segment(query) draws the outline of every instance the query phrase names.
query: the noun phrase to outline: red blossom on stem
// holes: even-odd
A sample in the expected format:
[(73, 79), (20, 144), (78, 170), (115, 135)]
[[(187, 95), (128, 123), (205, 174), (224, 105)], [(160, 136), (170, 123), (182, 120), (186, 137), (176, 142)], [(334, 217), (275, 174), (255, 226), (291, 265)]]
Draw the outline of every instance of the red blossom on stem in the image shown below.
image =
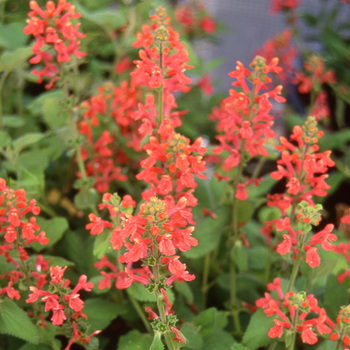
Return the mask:
[[(44, 10), (40, 8), (36, 1), (30, 1), (29, 4), (31, 10), (28, 14), (29, 18), (23, 32), (28, 35), (33, 35), (36, 40), (32, 48), (32, 52), (36, 55), (30, 59), (30, 63), (35, 64), (43, 63), (45, 67), (41, 70), (32, 69), (32, 74), (38, 75), (38, 83), (42, 82), (44, 77), (50, 78), (50, 82), (44, 86), (48, 89), (51, 89), (59, 78), (58, 75), (60, 71), (60, 64), (71, 60), (73, 54), (78, 60), (87, 54), (80, 51), (80, 43), (79, 39), (86, 36), (78, 30), (80, 23), (73, 24), (72, 19), (81, 18), (80, 12), (75, 12), (75, 6), (63, 0), (59, 0), (57, 7), (53, 1), (48, 1)], [(46, 45), (50, 47), (51, 51), (46, 51)]]

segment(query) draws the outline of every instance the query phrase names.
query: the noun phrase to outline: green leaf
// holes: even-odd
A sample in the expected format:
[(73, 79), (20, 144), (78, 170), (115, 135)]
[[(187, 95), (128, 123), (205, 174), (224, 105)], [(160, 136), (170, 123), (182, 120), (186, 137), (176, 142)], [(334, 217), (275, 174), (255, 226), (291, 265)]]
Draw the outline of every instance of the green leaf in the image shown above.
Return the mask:
[(11, 144), (11, 139), (10, 135), (6, 132), (2, 130), (0, 130), (0, 148), (6, 147), (7, 146)]
[(331, 274), (334, 270), (334, 269), (338, 262), (338, 259), (331, 259), (333, 260), (328, 260), (322, 264), (318, 267), (312, 269), (312, 276), (313, 278), (322, 277), (326, 277)]
[(211, 251), (215, 249), (218, 244), (219, 243), (222, 231), (222, 228), (226, 223), (230, 213), (230, 208), (226, 206), (216, 211), (218, 218), (216, 220), (210, 217), (205, 218), (197, 224), (193, 235), (198, 241), (198, 246), (192, 248), (188, 251), (182, 254), (188, 258), (199, 258), (204, 256)]
[(154, 293), (150, 293), (141, 283), (134, 283), (127, 289), (127, 293), (131, 295), (136, 299), (139, 301), (144, 302), (156, 302), (156, 296)]
[(328, 316), (331, 318), (336, 319), (339, 312), (341, 306), (348, 304), (348, 294), (346, 286), (344, 284), (340, 284), (337, 279), (337, 276), (333, 275), (329, 275), (327, 279), (323, 306), (324, 306), (327, 311)]
[(265, 270), (267, 260), (268, 260), (269, 249), (265, 246), (252, 246), (254, 247), (249, 247), (248, 252), (248, 261), (249, 269), (254, 270), (262, 271)]
[[(127, 293), (129, 294), (139, 301), (144, 302), (156, 302), (156, 296), (154, 293), (150, 293), (145, 287), (145, 286), (140, 283), (134, 283), (127, 289)], [(166, 292), (171, 303), (173, 303), (175, 299), (174, 293), (173, 293), (171, 289), (167, 289), (167, 291)]]
[(38, 216), (37, 222), (40, 226), (42, 230), (46, 232), (46, 235), (49, 239), (49, 243), (44, 246), (38, 243), (34, 243), (30, 246), (39, 253), (42, 250), (52, 246), (58, 242), (62, 237), (65, 232), (68, 228), (68, 222), (66, 218), (60, 217), (56, 217), (50, 220), (45, 219)]
[(273, 317), (270, 318), (266, 316), (263, 310), (259, 309), (252, 315), (249, 323), (243, 338), (242, 344), (249, 347), (253, 350), (270, 344), (274, 340), (270, 338), (267, 334), (270, 329), (274, 326)]
[(77, 9), (82, 15), (82, 17), (94, 23), (103, 28), (108, 32), (119, 29), (125, 25), (127, 21), (127, 17), (122, 11), (109, 9), (110, 10), (100, 10), (92, 12), (87, 11), (81, 4), (76, 4)]
[(212, 307), (202, 312), (197, 316), (193, 319), (193, 321), (194, 325), (202, 327), (201, 328), (201, 334), (204, 335), (209, 333), (215, 329), (221, 329), (225, 327), (227, 323), (227, 316), (225, 312), (223, 311), (218, 311), (216, 308)]
[(62, 100), (62, 97), (60, 93), (57, 97), (48, 98), (44, 100), (42, 107), (42, 112), (44, 120), (48, 126), (52, 129), (66, 125), (67, 121), (68, 114), (67, 114), (65, 109), (61, 107), (63, 102), (64, 104), (64, 100)]
[(138, 331), (136, 330), (132, 330), (132, 331), (120, 337), (117, 349), (120, 350), (149, 350), (150, 346), (152, 342), (152, 337), (148, 334), (142, 334)]
[(91, 188), (87, 190), (82, 189), (74, 198), (74, 202), (77, 207), (82, 210), (91, 208), (91, 206), (97, 203), (98, 199), (98, 195), (97, 191), (93, 188)]
[(96, 239), (95, 240), (93, 251), (94, 256), (95, 256), (99, 259), (103, 257), (107, 252), (112, 250), (112, 246), (110, 242), (111, 236), (112, 236), (112, 232), (108, 230), (104, 230), (101, 234), (97, 235)]
[(196, 349), (201, 350), (203, 346), (203, 340), (201, 334), (200, 336), (200, 331), (201, 327), (197, 326), (194, 326), (194, 325), (187, 322), (182, 325), (181, 330), (181, 331), (184, 336), (186, 340), (185, 350), (186, 349)]
[(33, 116), (41, 116), (43, 113), (43, 105), (44, 107), (46, 101), (49, 100), (56, 100), (63, 101), (64, 99), (64, 95), (62, 90), (54, 90), (56, 91), (52, 91), (44, 92), (42, 93), (29, 104), (27, 108)]
[(324, 340), (322, 343), (317, 345), (317, 344), (312, 347), (313, 350), (326, 350), (333, 349), (335, 346), (335, 342), (331, 340)]
[(43, 193), (45, 186), (44, 174), (43, 172), (39, 173), (33, 173), (29, 170), (21, 166), (20, 166), (17, 172), (18, 176), (17, 187), (21, 188), (25, 188), (28, 196), (37, 198), (39, 197), (41, 193)]
[(28, 60), (33, 54), (31, 48), (27, 47), (22, 47), (12, 51), (7, 51), (3, 53), (0, 57), (0, 71), (11, 71), (17, 66)]
[(25, 121), (26, 122), (24, 118), (16, 115), (4, 115), (3, 118), (3, 125), (10, 128), (19, 128), (25, 125)]
[(246, 272), (248, 269), (248, 250), (246, 246), (242, 244), (243, 243), (239, 240), (238, 239), (235, 243), (234, 247), (232, 247), (230, 254), (230, 256), (232, 260), (237, 266), (239, 271), (242, 272)]
[(75, 265), (74, 262), (68, 260), (64, 258), (58, 256), (44, 255), (44, 258), (48, 260), (50, 260), (49, 261), (50, 266), (58, 266), (62, 267), (69, 266), (73, 266)]
[(231, 350), (252, 350), (252, 349), (242, 344), (236, 343), (232, 345), (230, 349)]
[(88, 322), (90, 325), (89, 332), (97, 330), (102, 330), (106, 328), (114, 319), (125, 312), (125, 309), (121, 306), (114, 303), (110, 301), (97, 298), (93, 298), (85, 301), (84, 306), (84, 312), (88, 317)]
[(164, 350), (164, 345), (161, 339), (162, 333), (156, 331), (154, 335), (154, 337), (151, 345), (149, 349), (150, 350)]
[(30, 149), (22, 152), (18, 157), (17, 162), (20, 166), (20, 168), (24, 168), (30, 172), (35, 175), (39, 175), (45, 171), (49, 166), (50, 160), (48, 154), (47, 149)]
[(188, 283), (180, 282), (176, 282), (178, 281), (174, 282), (174, 286), (176, 291), (184, 296), (188, 302), (193, 303), (194, 299), (194, 296), (192, 291), (191, 288)]
[(336, 150), (346, 151), (348, 141), (350, 140), (350, 133), (348, 129), (344, 129), (346, 130), (341, 130), (334, 132), (326, 132), (323, 136), (319, 141), (321, 149), (333, 150), (338, 149)]
[(22, 136), (13, 141), (13, 146), (14, 150), (16, 153), (20, 153), (23, 149), (33, 144), (34, 144), (40, 140), (44, 137), (44, 134), (40, 133), (29, 133)]
[(4, 47), (4, 48), (12, 50), (25, 44), (27, 40), (27, 36), (23, 32), (23, 25), (24, 25), (22, 21), (18, 21), (20, 22), (13, 22), (6, 24), (0, 23), (0, 46)]
[(221, 329), (215, 329), (210, 333), (204, 336), (203, 337), (203, 346), (201, 350), (225, 350), (230, 349), (230, 348), (235, 342), (234, 338), (227, 332)]
[(47, 345), (40, 344), (38, 345), (31, 344), (27, 344), (17, 349), (20, 350), (52, 350), (52, 347)]
[(246, 223), (250, 221), (255, 211), (256, 207), (256, 205), (252, 202), (248, 200), (244, 201), (239, 201), (238, 206), (238, 222), (242, 223)]
[(96, 274), (96, 269), (93, 265), (95, 260), (93, 255), (93, 251), (94, 237), (89, 234), (84, 228), (80, 230), (68, 230), (63, 238), (63, 244), (65, 249), (65, 253), (69, 259), (75, 263), (75, 267), (77, 271), (81, 274), (85, 274), (89, 276), (92, 276)]
[(22, 339), (30, 343), (38, 344), (38, 331), (37, 327), (33, 324), (25, 312), (20, 308), (19, 308), (15, 302), (5, 297), (0, 303), (0, 333), (5, 334), (11, 335), (18, 338)]

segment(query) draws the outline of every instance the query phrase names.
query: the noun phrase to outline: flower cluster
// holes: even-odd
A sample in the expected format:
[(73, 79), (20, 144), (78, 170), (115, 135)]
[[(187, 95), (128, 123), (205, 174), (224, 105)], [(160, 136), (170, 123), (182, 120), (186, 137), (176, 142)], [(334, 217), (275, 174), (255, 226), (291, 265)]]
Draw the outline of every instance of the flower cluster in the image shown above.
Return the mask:
[(267, 196), (269, 197), (268, 205), (275, 206), (280, 209), (282, 215), (286, 215), (286, 211), (293, 203), (295, 208), (296, 204), (304, 200), (310, 205), (314, 205), (313, 196), (317, 196), (321, 197), (326, 196), (329, 186), (325, 181), (328, 177), (327, 173), (329, 168), (334, 166), (334, 163), (330, 157), (331, 151), (319, 152), (318, 139), (323, 136), (323, 132), (318, 130), (316, 121), (314, 117), (309, 117), (303, 126), (294, 126), (291, 138), (296, 144), (293, 144), (284, 137), (280, 137), (280, 145), (275, 147), (281, 152), (281, 157), (277, 162), (277, 170), (271, 173), (271, 177), (277, 180), (286, 179), (286, 193), (279, 193)]
[[(171, 132), (171, 127), (166, 130), (160, 130), (160, 142), (154, 137), (150, 137), (149, 142), (144, 148), (148, 154), (147, 158), (141, 161), (141, 167), (145, 169), (136, 176), (138, 180), (143, 180), (152, 186), (151, 188), (143, 193), (143, 198), (147, 200), (156, 195), (162, 196), (172, 201), (185, 196), (188, 200), (187, 205), (193, 206), (197, 205), (197, 201), (193, 195), (193, 189), (197, 186), (193, 175), (197, 175), (200, 179), (207, 177), (202, 173), (206, 168), (203, 159), (206, 148), (202, 146), (202, 138), (198, 138), (191, 146), (189, 139), (177, 133)], [(199, 155), (192, 154), (196, 153)]]
[(48, 244), (49, 240), (46, 236), (45, 232), (40, 230), (40, 226), (37, 224), (35, 216), (40, 213), (40, 209), (36, 204), (36, 200), (32, 199), (28, 204), (25, 191), (22, 189), (15, 190), (8, 187), (5, 180), (0, 177), (0, 255), (4, 255), (7, 262), (16, 268), (0, 275), (0, 279), (5, 279), (8, 283), (7, 287), (0, 289), (0, 295), (6, 293), (11, 299), (16, 298), (17, 300), (21, 297), (19, 291), (14, 288), (14, 284), (20, 281), (36, 280), (39, 285), (45, 284), (45, 275), (40, 274), (41, 271), (47, 270), (47, 261), (44, 260), (40, 254), (35, 262), (36, 268), (29, 269), (27, 265), (34, 265), (33, 259), (30, 260), (26, 248), (35, 242), (44, 245)]
[(265, 223), (264, 233), (270, 242), (271, 231), (275, 224), (277, 232), (283, 232), (283, 241), (276, 246), (277, 252), (283, 255), (292, 251), (299, 260), (306, 251), (306, 262), (311, 267), (320, 266), (320, 259), (315, 245), (320, 244), (324, 250), (333, 250), (334, 246), (330, 242), (336, 241), (337, 237), (332, 232), (334, 226), (330, 223), (322, 230), (310, 238), (311, 225), (317, 226), (321, 218), (320, 214), (321, 206), (314, 204), (313, 196), (326, 196), (329, 186), (326, 182), (328, 168), (334, 166), (334, 162), (330, 158), (330, 151), (318, 153), (319, 148), (317, 144), (319, 139), (323, 134), (318, 128), (314, 117), (308, 117), (303, 127), (295, 126), (291, 138), (296, 144), (292, 144), (284, 137), (280, 137), (281, 146), (275, 146), (281, 152), (281, 158), (277, 162), (277, 170), (271, 173), (272, 178), (277, 180), (286, 179), (286, 193), (269, 194), (267, 204), (280, 210), (282, 217), (278, 219)]
[(339, 314), (336, 320), (336, 325), (330, 337), (330, 339), (338, 342), (343, 344), (343, 349), (345, 350), (349, 350), (350, 344), (350, 305), (346, 305), (348, 306), (342, 306), (339, 312)]
[[(75, 6), (68, 3), (64, 0), (59, 0), (56, 8), (54, 1), (48, 1), (45, 10), (41, 9), (36, 1), (30, 1), (29, 4), (31, 10), (28, 14), (29, 18), (23, 32), (28, 35), (34, 35), (35, 41), (32, 50), (35, 55), (29, 62), (33, 64), (38, 64), (42, 62), (44, 66), (42, 70), (32, 70), (33, 74), (38, 76), (38, 82), (41, 83), (44, 77), (50, 78), (50, 82), (44, 87), (51, 89), (59, 78), (60, 68), (60, 64), (64, 62), (70, 61), (72, 56), (75, 56), (78, 60), (87, 54), (80, 51), (80, 43), (79, 38), (86, 37), (78, 30), (80, 23), (73, 24), (71, 20), (81, 17), (80, 13), (75, 12)], [(48, 45), (49, 51), (47, 49)]]
[(269, 338), (281, 338), (285, 331), (288, 336), (294, 333), (301, 333), (302, 342), (310, 345), (314, 344), (318, 341), (318, 337), (316, 331), (321, 335), (326, 334), (330, 334), (335, 326), (326, 313), (325, 309), (319, 307), (317, 299), (311, 294), (307, 295), (304, 291), (296, 293), (292, 292), (283, 293), (281, 286), (281, 281), (278, 277), (272, 283), (268, 284), (268, 290), (277, 292), (278, 298), (273, 298), (271, 294), (266, 292), (264, 298), (256, 300), (256, 306), (264, 310), (264, 313), (269, 317), (275, 317), (273, 321), (275, 324), (268, 333)]
[[(180, 262), (175, 250), (185, 251), (189, 250), (192, 246), (196, 246), (198, 242), (191, 234), (194, 230), (194, 226), (186, 226), (193, 223), (192, 214), (186, 207), (187, 200), (183, 197), (179, 200), (177, 204), (169, 209), (165, 202), (154, 197), (142, 204), (138, 215), (134, 215), (126, 213), (121, 214), (122, 225), (112, 228), (110, 223), (98, 218), (98, 221), (101, 228), (97, 232), (97, 223), (96, 218), (90, 215), (90, 219), (96, 221), (87, 225), (87, 229), (91, 229), (91, 234), (102, 234), (103, 228), (112, 229), (111, 242), (114, 249), (119, 250), (124, 246), (127, 251), (119, 257), (119, 261), (130, 267), (132, 263), (140, 261), (144, 262), (146, 266), (152, 267), (156, 265), (161, 265), (171, 274), (164, 282), (170, 286), (175, 280), (186, 281), (194, 280), (194, 276), (189, 274), (186, 270), (186, 266)], [(124, 274), (118, 276), (116, 268), (110, 265), (105, 257), (101, 264), (97, 265), (100, 269), (106, 266), (110, 268), (115, 275), (109, 276), (117, 279), (117, 285), (121, 288), (128, 288), (135, 280), (145, 285), (149, 285), (153, 277), (146, 268), (137, 270), (142, 276), (135, 275), (135, 271), (127, 267)], [(111, 284), (107, 280), (103, 283)], [(118, 277), (123, 279), (123, 282), (120, 278), (118, 283)]]
[(292, 39), (293, 33), (291, 29), (286, 29), (281, 33), (279, 33), (272, 38), (268, 40), (264, 43), (263, 47), (257, 50), (257, 54), (264, 57), (268, 61), (272, 60), (276, 56), (279, 60), (282, 70), (278, 75), (277, 78), (284, 82), (288, 82), (291, 81), (295, 68), (295, 61), (297, 57), (297, 50), (293, 44)]
[(276, 14), (283, 11), (289, 11), (297, 8), (299, 5), (301, 1), (302, 0), (271, 0), (270, 6), (271, 12), (272, 14)]
[(327, 95), (323, 88), (323, 84), (327, 83), (330, 84), (334, 84), (336, 80), (334, 71), (330, 69), (326, 69), (325, 64), (321, 57), (317, 55), (311, 55), (304, 64), (304, 72), (300, 71), (295, 74), (294, 82), (298, 87), (299, 92), (303, 94), (311, 93), (311, 96), (315, 95), (314, 101), (311, 101), (311, 110), (308, 114), (315, 116), (319, 120), (325, 118), (329, 118), (330, 114), (327, 99)]
[[(260, 56), (256, 56), (251, 64), (252, 71), (245, 68), (241, 62), (237, 62), (236, 70), (228, 74), (236, 80), (231, 84), (240, 88), (242, 91), (231, 89), (230, 96), (223, 101), (218, 109), (214, 109), (210, 119), (217, 121), (217, 129), (221, 134), (216, 137), (221, 144), (212, 151), (216, 154), (224, 154), (222, 166), (222, 170), (229, 174), (235, 169), (239, 173), (252, 158), (258, 156), (267, 156), (268, 154), (265, 145), (268, 139), (273, 138), (275, 134), (272, 128), (274, 117), (269, 114), (272, 107), (271, 98), (278, 102), (285, 102), (284, 98), (280, 96), (282, 88), (281, 84), (272, 90), (266, 91), (266, 85), (272, 81), (268, 73), (280, 73), (281, 69), (278, 65), (278, 58), (273, 59), (267, 64), (265, 59)], [(236, 191), (235, 197), (243, 200), (247, 199), (246, 186), (257, 181), (247, 181), (238, 178), (239, 182), (234, 184)], [(218, 178), (230, 181), (230, 177), (217, 174)]]
[(175, 15), (176, 21), (182, 25), (186, 33), (193, 36), (203, 33), (208, 34), (212, 34), (216, 32), (217, 26), (214, 20), (207, 12), (203, 3), (197, 0), (193, 2), (176, 7), (175, 11)]
[(192, 67), (187, 64), (189, 60), (189, 55), (186, 48), (179, 39), (179, 34), (174, 30), (170, 24), (170, 18), (166, 13), (165, 8), (158, 8), (156, 13), (152, 18), (152, 25), (142, 25), (142, 33), (138, 33), (137, 40), (133, 45), (139, 49), (139, 55), (140, 59), (135, 61), (136, 68), (131, 74), (132, 78), (131, 83), (133, 87), (143, 86), (152, 90), (156, 88), (157, 98), (163, 100), (157, 105), (153, 94), (147, 94), (145, 104), (139, 104), (138, 112), (134, 116), (135, 120), (141, 120), (142, 124), (139, 129), (140, 134), (144, 136), (151, 135), (154, 129), (160, 127), (164, 119), (168, 123), (170, 122), (174, 127), (181, 126), (181, 117), (184, 112), (172, 111), (177, 105), (173, 93), (178, 91), (185, 92), (191, 90), (188, 86), (192, 81), (184, 73), (187, 69)]
[(331, 224), (326, 225), (325, 228), (311, 236), (309, 234), (311, 230), (311, 225), (318, 225), (320, 218), (321, 218), (319, 212), (322, 208), (322, 206), (315, 206), (315, 207), (308, 205), (306, 201), (302, 201), (298, 206), (297, 210), (299, 213), (297, 217), (299, 222), (298, 223), (297, 228), (291, 224), (289, 217), (285, 217), (282, 219), (277, 219), (275, 223), (277, 232), (284, 232), (283, 237), (283, 241), (276, 246), (276, 250), (279, 254), (284, 255), (289, 253), (292, 251), (299, 260), (305, 251), (305, 262), (312, 268), (319, 266), (321, 262), (316, 245), (320, 245), (324, 251), (334, 250), (335, 246), (331, 243), (337, 240), (337, 236), (331, 232), (335, 226)]
[(118, 86), (113, 86), (110, 82), (99, 88), (97, 94), (89, 99), (82, 102), (80, 109), (82, 116), (78, 126), (81, 135), (84, 137), (85, 141), (82, 146), (82, 158), (85, 163), (86, 173), (95, 180), (95, 186), (99, 193), (107, 192), (113, 181), (125, 181), (126, 177), (124, 173), (123, 166), (129, 165), (133, 162), (127, 154), (127, 149), (130, 156), (130, 147), (137, 153), (141, 150), (141, 138), (137, 131), (140, 124), (133, 117), (140, 99), (140, 90), (129, 86), (128, 82), (124, 81)]
[(81, 275), (77, 284), (72, 290), (69, 286), (70, 280), (62, 278), (67, 267), (62, 268), (62, 267), (57, 266), (50, 268), (50, 278), (51, 278), (48, 289), (46, 290), (32, 286), (29, 288), (31, 292), (28, 297), (25, 303), (32, 303), (36, 302), (40, 299), (45, 305), (44, 310), (45, 312), (52, 311), (51, 321), (53, 325), (61, 326), (65, 320), (71, 324), (73, 331), (73, 335), (71, 340), (65, 350), (69, 349), (73, 342), (78, 341), (82, 343), (89, 343), (92, 336), (99, 333), (99, 330), (88, 336), (85, 335), (78, 329), (79, 325), (82, 329), (85, 322), (80, 319), (84, 318), (87, 319), (87, 316), (83, 313), (84, 303), (80, 296), (80, 290), (91, 291), (93, 285), (91, 282), (87, 282), (87, 278), (85, 275)]

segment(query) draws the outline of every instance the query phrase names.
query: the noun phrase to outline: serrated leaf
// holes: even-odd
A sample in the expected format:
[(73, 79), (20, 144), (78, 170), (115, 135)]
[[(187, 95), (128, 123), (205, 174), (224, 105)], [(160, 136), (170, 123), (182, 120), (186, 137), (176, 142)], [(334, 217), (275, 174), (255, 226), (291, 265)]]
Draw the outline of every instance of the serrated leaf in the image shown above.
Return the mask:
[(97, 235), (96, 239), (95, 240), (93, 251), (94, 256), (95, 256), (99, 259), (103, 257), (108, 251), (112, 249), (112, 245), (111, 245), (110, 241), (112, 234), (113, 233), (108, 230), (104, 230), (101, 234)]
[(193, 323), (197, 326), (201, 326), (201, 333), (203, 336), (208, 333), (209, 333), (214, 329), (221, 329), (225, 327), (227, 323), (227, 316), (225, 312), (223, 311), (218, 311), (216, 308), (212, 307), (202, 312), (197, 316), (193, 319)]
[(194, 300), (194, 296), (192, 291), (191, 288), (188, 283), (182, 282), (175, 282), (174, 285), (176, 291), (181, 294), (191, 303), (193, 303)]
[(19, 308), (15, 302), (5, 297), (0, 304), (0, 333), (10, 335), (24, 340), (30, 343), (38, 344), (38, 331), (37, 327), (33, 324), (25, 312), (20, 308)]
[(44, 134), (40, 133), (29, 133), (22, 136), (13, 141), (13, 146), (14, 150), (16, 153), (20, 153), (23, 149), (33, 144), (34, 144), (40, 140), (44, 137)]
[(93, 298), (85, 301), (84, 306), (84, 312), (88, 317), (88, 322), (90, 325), (89, 332), (97, 330), (102, 330), (106, 328), (114, 319), (125, 312), (125, 309), (121, 306), (114, 303), (110, 301), (97, 298)]
[(149, 348), (152, 342), (152, 337), (148, 334), (141, 334), (138, 330), (134, 330), (120, 337), (117, 349), (120, 350), (149, 350)]
[(49, 243), (46, 245), (41, 245), (38, 243), (34, 243), (30, 246), (39, 253), (42, 250), (52, 246), (58, 242), (62, 237), (64, 233), (68, 228), (68, 222), (66, 218), (60, 217), (56, 217), (50, 220), (45, 219), (38, 216), (37, 222), (40, 226), (42, 230), (46, 232), (46, 235), (49, 239)]
[(186, 340), (185, 350), (186, 349), (196, 349), (201, 350), (203, 345), (203, 340), (201, 334), (200, 336), (200, 331), (201, 327), (197, 327), (187, 322), (182, 325), (181, 330)]
[(203, 337), (203, 346), (201, 350), (225, 350), (230, 349), (230, 348), (235, 342), (234, 338), (227, 332), (221, 329), (215, 329), (215, 330), (208, 334), (204, 336)]
[(21, 47), (13, 51), (7, 51), (3, 53), (0, 57), (0, 71), (11, 71), (17, 66), (28, 60), (33, 54), (31, 48), (27, 47)]
[(245, 333), (243, 337), (242, 344), (249, 347), (253, 350), (257, 349), (257, 348), (265, 346), (269, 344), (274, 340), (270, 338), (267, 334), (270, 329), (274, 326), (273, 317), (270, 318), (266, 316), (263, 310), (259, 309), (252, 315), (249, 323)]

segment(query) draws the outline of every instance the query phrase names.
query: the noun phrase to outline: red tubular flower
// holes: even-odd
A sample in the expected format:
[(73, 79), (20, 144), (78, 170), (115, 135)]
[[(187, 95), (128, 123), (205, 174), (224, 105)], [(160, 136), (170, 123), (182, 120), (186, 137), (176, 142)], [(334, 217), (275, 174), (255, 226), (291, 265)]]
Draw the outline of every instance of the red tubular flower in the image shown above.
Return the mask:
[[(335, 326), (333, 322), (328, 317), (325, 310), (319, 307), (317, 299), (312, 295), (308, 295), (304, 292), (295, 293), (293, 292), (288, 292), (285, 296), (282, 292), (278, 294), (281, 301), (274, 300), (269, 293), (265, 293), (265, 298), (262, 298), (256, 301), (256, 306), (262, 308), (267, 316), (270, 317), (275, 316), (281, 319), (274, 319), (275, 324), (267, 334), (271, 338), (282, 337), (284, 329), (290, 329), (295, 332), (301, 333), (302, 342), (309, 344), (315, 344), (318, 340), (316, 330), (320, 334), (330, 334)], [(281, 282), (275, 279), (274, 284), (269, 284), (269, 290), (274, 290), (275, 283), (279, 284)], [(315, 315), (315, 313), (318, 317), (309, 318)]]
[[(35, 55), (29, 62), (33, 64), (44, 63), (44, 68), (40, 71), (36, 70), (32, 70), (32, 74), (36, 74), (39, 78), (38, 82), (41, 83), (44, 77), (48, 77), (52, 80), (45, 86), (48, 89), (52, 88), (54, 84), (58, 79), (59, 67), (59, 62), (68, 62), (73, 54), (78, 60), (87, 54), (80, 51), (80, 42), (78, 39), (86, 36), (78, 31), (80, 23), (74, 25), (70, 20), (82, 17), (79, 12), (75, 12), (75, 7), (64, 0), (60, 0), (56, 8), (54, 1), (48, 1), (46, 5), (46, 9), (42, 10), (39, 6), (36, 1), (30, 1), (29, 5), (31, 10), (28, 14), (29, 18), (23, 32), (28, 35), (33, 35), (36, 41), (33, 46), (32, 50)], [(44, 51), (43, 50), (46, 43), (52, 49), (52, 53)]]
[[(242, 89), (240, 92), (233, 89), (229, 91), (230, 95), (222, 103), (218, 109), (214, 109), (210, 119), (217, 121), (217, 130), (221, 133), (217, 137), (220, 144), (212, 152), (216, 154), (221, 154), (225, 152), (224, 157), (222, 157), (222, 171), (229, 172), (242, 165), (242, 158), (246, 162), (258, 156), (267, 156), (268, 153), (265, 147), (267, 140), (275, 135), (271, 128), (273, 124), (273, 116), (269, 115), (272, 105), (269, 99), (273, 99), (279, 102), (284, 102), (284, 98), (280, 97), (281, 87), (279, 86), (272, 90), (266, 91), (268, 82), (272, 81), (268, 73), (278, 73), (282, 70), (277, 66), (279, 59), (272, 59), (269, 64), (262, 56), (256, 56), (251, 64), (252, 71), (248, 70), (241, 62), (237, 62), (236, 70), (228, 74), (236, 80), (231, 84)], [(246, 187), (248, 182), (242, 179), (238, 179), (239, 183), (236, 187), (235, 197), (243, 200), (247, 199)], [(249, 183), (256, 183), (250, 180)]]
[[(320, 208), (313, 203), (313, 196), (325, 196), (329, 187), (324, 180), (327, 176), (328, 168), (334, 166), (334, 162), (330, 158), (330, 151), (318, 153), (318, 139), (324, 134), (317, 129), (317, 123), (314, 117), (309, 117), (303, 127), (295, 126), (291, 138), (296, 142), (297, 146), (291, 144), (285, 138), (281, 138), (281, 145), (275, 147), (281, 152), (281, 159), (277, 161), (277, 170), (271, 173), (271, 177), (277, 180), (287, 179), (286, 194), (280, 193), (269, 197), (268, 205), (276, 207), (280, 209), (283, 219), (279, 219), (267, 224), (270, 228), (275, 224), (277, 232), (286, 230), (288, 234), (283, 234), (283, 242), (277, 245), (277, 252), (280, 254), (285, 254), (292, 250), (294, 252), (298, 252), (301, 246), (304, 251), (299, 254), (298, 259), (303, 255), (305, 250), (306, 263), (311, 267), (316, 267), (320, 265), (320, 258), (316, 245), (320, 244), (323, 250), (334, 250), (333, 242), (338, 238), (332, 233), (333, 225), (327, 225), (325, 229), (316, 234), (311, 237), (304, 237), (311, 229), (311, 225), (318, 225), (321, 217), (319, 212)], [(306, 233), (299, 230), (294, 231), (292, 226), (296, 227), (298, 223), (309, 224), (310, 229)], [(289, 219), (286, 215), (296, 218), (291, 224)], [(291, 208), (295, 212), (287, 214), (287, 209)]]

